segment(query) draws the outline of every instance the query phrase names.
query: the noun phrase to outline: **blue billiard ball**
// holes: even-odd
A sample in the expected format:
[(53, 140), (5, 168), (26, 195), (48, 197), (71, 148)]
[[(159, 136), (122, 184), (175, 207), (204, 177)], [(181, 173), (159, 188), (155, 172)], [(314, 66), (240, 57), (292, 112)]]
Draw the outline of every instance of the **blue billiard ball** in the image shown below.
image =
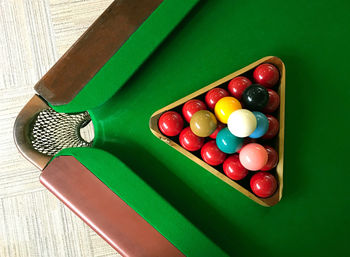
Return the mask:
[(253, 113), (256, 118), (257, 122), (257, 126), (253, 133), (248, 137), (253, 138), (259, 138), (263, 136), (267, 131), (269, 126), (269, 123), (267, 118), (264, 114), (260, 112), (254, 111)]
[(227, 127), (223, 129), (217, 134), (216, 141), (216, 143), (219, 149), (223, 152), (228, 154), (232, 154), (236, 152), (242, 147), (243, 143), (243, 138), (236, 137), (236, 136), (231, 133)]

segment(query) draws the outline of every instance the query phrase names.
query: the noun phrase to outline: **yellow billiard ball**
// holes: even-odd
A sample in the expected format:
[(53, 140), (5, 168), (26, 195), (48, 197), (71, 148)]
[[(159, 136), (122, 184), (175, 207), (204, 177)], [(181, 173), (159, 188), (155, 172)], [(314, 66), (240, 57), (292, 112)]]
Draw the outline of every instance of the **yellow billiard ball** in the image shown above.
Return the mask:
[(242, 107), (240, 103), (236, 98), (232, 97), (222, 97), (216, 104), (214, 110), (216, 116), (219, 121), (225, 124), (227, 124), (229, 116), (235, 111), (242, 108)]

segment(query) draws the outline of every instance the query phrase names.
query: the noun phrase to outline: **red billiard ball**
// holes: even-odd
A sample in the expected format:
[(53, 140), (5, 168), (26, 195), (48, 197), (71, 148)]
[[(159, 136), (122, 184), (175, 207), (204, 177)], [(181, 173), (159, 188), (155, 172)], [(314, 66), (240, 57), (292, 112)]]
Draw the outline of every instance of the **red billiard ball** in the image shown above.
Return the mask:
[(275, 178), (272, 174), (269, 173), (264, 171), (261, 171), (252, 176), (252, 177), (250, 181), (250, 186), (253, 192), (253, 193), (259, 197), (266, 198), (272, 196), (275, 191), (276, 191), (277, 187), (277, 182)]
[(184, 125), (184, 123), (183, 119), (179, 113), (172, 111), (168, 111), (161, 115), (159, 119), (158, 125), (160, 130), (164, 135), (169, 136), (174, 136), (178, 135), (181, 131)]
[(219, 131), (226, 127), (227, 126), (223, 124), (218, 122), (217, 128), (216, 129), (209, 137), (213, 139), (216, 139), (216, 137)]
[(222, 164), (226, 158), (226, 154), (224, 153), (217, 147), (215, 139), (210, 141), (204, 144), (201, 150), (201, 156), (204, 161), (210, 165), (215, 166)]
[(240, 153), (240, 152), (245, 145), (252, 143), (257, 143), (257, 139), (252, 138), (248, 137), (244, 138), (243, 144), (241, 148), (236, 152), (239, 153)]
[(237, 99), (240, 100), (245, 89), (253, 83), (247, 78), (243, 76), (239, 76), (234, 78), (229, 82), (228, 86), (228, 90), (232, 96), (233, 96)]
[(206, 110), (207, 108), (205, 104), (201, 101), (197, 99), (193, 99), (188, 101), (183, 105), (182, 112), (184, 117), (187, 122), (190, 122), (190, 120), (194, 113), (195, 113), (200, 110)]
[(278, 94), (273, 90), (271, 89), (267, 89), (269, 95), (269, 99), (267, 104), (266, 106), (263, 110), (264, 113), (273, 113), (279, 106), (280, 102), (280, 98)]
[(182, 147), (189, 151), (195, 151), (199, 150), (203, 146), (205, 138), (196, 136), (191, 130), (190, 127), (185, 127), (187, 128), (183, 129), (181, 133), (180, 132), (179, 140)]
[(225, 89), (219, 88), (214, 88), (207, 92), (207, 93), (205, 97), (205, 101), (208, 106), (210, 109), (214, 109), (214, 108), (216, 104), (220, 99), (224, 97), (229, 96), (229, 94)]
[(267, 145), (264, 145), (264, 147), (266, 150), (268, 154), (268, 160), (266, 164), (262, 169), (261, 167), (261, 171), (268, 171), (276, 167), (278, 162), (278, 154), (276, 150), (272, 147)]
[(268, 63), (265, 63), (260, 65), (254, 70), (253, 75), (255, 82), (259, 84), (269, 88), (275, 86), (279, 79), (279, 72), (277, 68), (273, 65)]
[(235, 155), (232, 155), (225, 160), (223, 164), (223, 168), (224, 172), (227, 176), (233, 180), (240, 180), (246, 177), (248, 173), (248, 170), (242, 166), (241, 162), (240, 164), (239, 157), (236, 153)]
[(266, 116), (268, 119), (269, 124), (268, 131), (260, 138), (265, 139), (271, 139), (275, 137), (278, 133), (279, 129), (279, 123), (277, 119), (271, 115), (266, 114)]

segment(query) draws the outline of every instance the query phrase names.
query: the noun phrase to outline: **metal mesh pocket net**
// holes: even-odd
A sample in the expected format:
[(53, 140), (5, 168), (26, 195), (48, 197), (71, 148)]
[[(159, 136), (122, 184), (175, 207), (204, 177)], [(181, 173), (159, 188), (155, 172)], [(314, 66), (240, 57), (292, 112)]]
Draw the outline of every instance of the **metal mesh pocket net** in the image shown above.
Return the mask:
[(59, 113), (51, 109), (46, 109), (41, 111), (33, 121), (30, 132), (30, 140), (34, 149), (41, 153), (51, 156), (55, 155), (61, 150), (65, 148), (78, 147), (86, 147), (91, 146), (92, 142), (89, 142), (83, 139), (80, 133), (81, 128), (85, 127), (91, 120), (89, 113), (85, 112), (76, 114), (71, 114)]

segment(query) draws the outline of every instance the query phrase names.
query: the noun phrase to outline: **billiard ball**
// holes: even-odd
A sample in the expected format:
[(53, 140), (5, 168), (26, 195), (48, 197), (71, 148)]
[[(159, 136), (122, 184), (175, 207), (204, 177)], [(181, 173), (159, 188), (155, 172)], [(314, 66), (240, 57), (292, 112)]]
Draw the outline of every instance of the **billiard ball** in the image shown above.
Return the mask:
[(233, 96), (239, 100), (240, 100), (243, 93), (246, 88), (252, 84), (252, 82), (247, 78), (243, 76), (239, 76), (234, 78), (229, 82), (228, 86), (228, 90), (232, 96)]
[(184, 117), (187, 122), (190, 122), (191, 118), (193, 115), (195, 113), (200, 110), (206, 110), (207, 108), (204, 102), (201, 101), (197, 99), (192, 99), (188, 101), (183, 105), (182, 112)]
[(217, 126), (217, 122), (216, 118), (214, 114), (207, 110), (200, 110), (193, 115), (190, 121), (190, 127), (193, 133), (198, 136), (201, 137), (207, 137), (209, 136), (216, 130)]
[(222, 130), (222, 129), (226, 127), (225, 125), (219, 122), (218, 123), (216, 130), (209, 136), (209, 137), (213, 139), (216, 139), (218, 132)]
[(275, 137), (278, 133), (279, 129), (279, 123), (277, 119), (271, 115), (269, 115), (267, 114), (266, 116), (268, 120), (269, 126), (267, 132), (260, 138), (265, 139), (271, 139)]
[(277, 84), (280, 75), (278, 70), (274, 65), (267, 63), (265, 63), (260, 65), (254, 70), (253, 75), (255, 82), (259, 84), (269, 88), (272, 87)]
[(273, 90), (271, 89), (267, 89), (269, 95), (269, 99), (267, 104), (263, 110), (264, 113), (273, 113), (279, 106), (280, 102), (280, 98), (278, 94)]
[(220, 99), (224, 97), (229, 96), (229, 94), (225, 89), (219, 88), (214, 88), (209, 91), (208, 92), (205, 97), (205, 101), (207, 105), (210, 109), (214, 109), (214, 108), (216, 104)]
[(210, 165), (215, 166), (222, 164), (226, 158), (226, 154), (221, 151), (220, 150), (217, 146), (215, 140), (211, 140), (204, 144), (201, 150), (201, 156), (204, 161)]
[(254, 138), (259, 138), (263, 136), (267, 131), (269, 126), (269, 123), (267, 118), (264, 114), (260, 112), (254, 111), (253, 113), (257, 121), (257, 125), (256, 128), (253, 133), (249, 135), (249, 137)]
[(266, 150), (262, 145), (255, 143), (251, 143), (246, 145), (240, 150), (239, 157), (241, 163), (246, 169), (254, 171), (260, 170), (262, 168), (266, 165), (268, 158), (268, 154)]
[(257, 120), (254, 114), (250, 111), (246, 109), (239, 109), (231, 114), (228, 120), (228, 128), (231, 133), (237, 137), (246, 137), (252, 134), (256, 128), (257, 126)]
[(263, 168), (260, 169), (263, 171), (268, 171), (276, 167), (278, 162), (278, 154), (276, 150), (272, 147), (267, 145), (264, 145), (265, 148), (268, 154), (268, 160), (266, 164)]
[(196, 136), (191, 130), (190, 127), (186, 127), (186, 128), (182, 130), (179, 137), (179, 141), (182, 147), (189, 151), (195, 151), (200, 150), (204, 143), (204, 139), (205, 138)]
[(269, 95), (267, 89), (264, 87), (260, 85), (256, 84), (252, 84), (251, 86), (247, 87), (244, 91), (242, 95), (242, 101), (244, 108), (246, 108), (252, 111), (259, 111), (263, 109), (267, 104), (269, 99)]
[(217, 102), (214, 109), (215, 113), (216, 116), (219, 121), (225, 124), (227, 124), (228, 119), (231, 114), (235, 111), (242, 108), (241, 104), (240, 103), (236, 98), (232, 97), (223, 97)]
[(243, 143), (243, 138), (236, 137), (236, 136), (231, 133), (227, 127), (223, 129), (217, 134), (216, 141), (216, 143), (219, 149), (223, 152), (228, 154), (232, 154), (236, 152), (242, 147)]
[(167, 112), (166, 112), (160, 116), (158, 125), (160, 130), (164, 135), (169, 136), (175, 136), (179, 134), (183, 128), (184, 124), (184, 123), (183, 119), (179, 113), (173, 111), (169, 111)]
[(240, 152), (245, 145), (252, 143), (257, 143), (257, 140), (249, 137), (245, 137), (243, 140), (243, 144), (241, 148), (236, 152), (239, 153), (240, 153)]
[(275, 178), (272, 174), (269, 173), (264, 171), (259, 171), (261, 172), (258, 172), (252, 176), (250, 182), (250, 186), (254, 194), (258, 196), (258, 197), (265, 198), (272, 196), (275, 191), (276, 191), (277, 187), (277, 182)]
[(245, 168), (243, 166), (240, 162), (237, 154), (229, 156), (224, 162), (223, 165), (224, 174), (233, 180), (241, 180), (247, 176), (248, 172), (249, 171)]

